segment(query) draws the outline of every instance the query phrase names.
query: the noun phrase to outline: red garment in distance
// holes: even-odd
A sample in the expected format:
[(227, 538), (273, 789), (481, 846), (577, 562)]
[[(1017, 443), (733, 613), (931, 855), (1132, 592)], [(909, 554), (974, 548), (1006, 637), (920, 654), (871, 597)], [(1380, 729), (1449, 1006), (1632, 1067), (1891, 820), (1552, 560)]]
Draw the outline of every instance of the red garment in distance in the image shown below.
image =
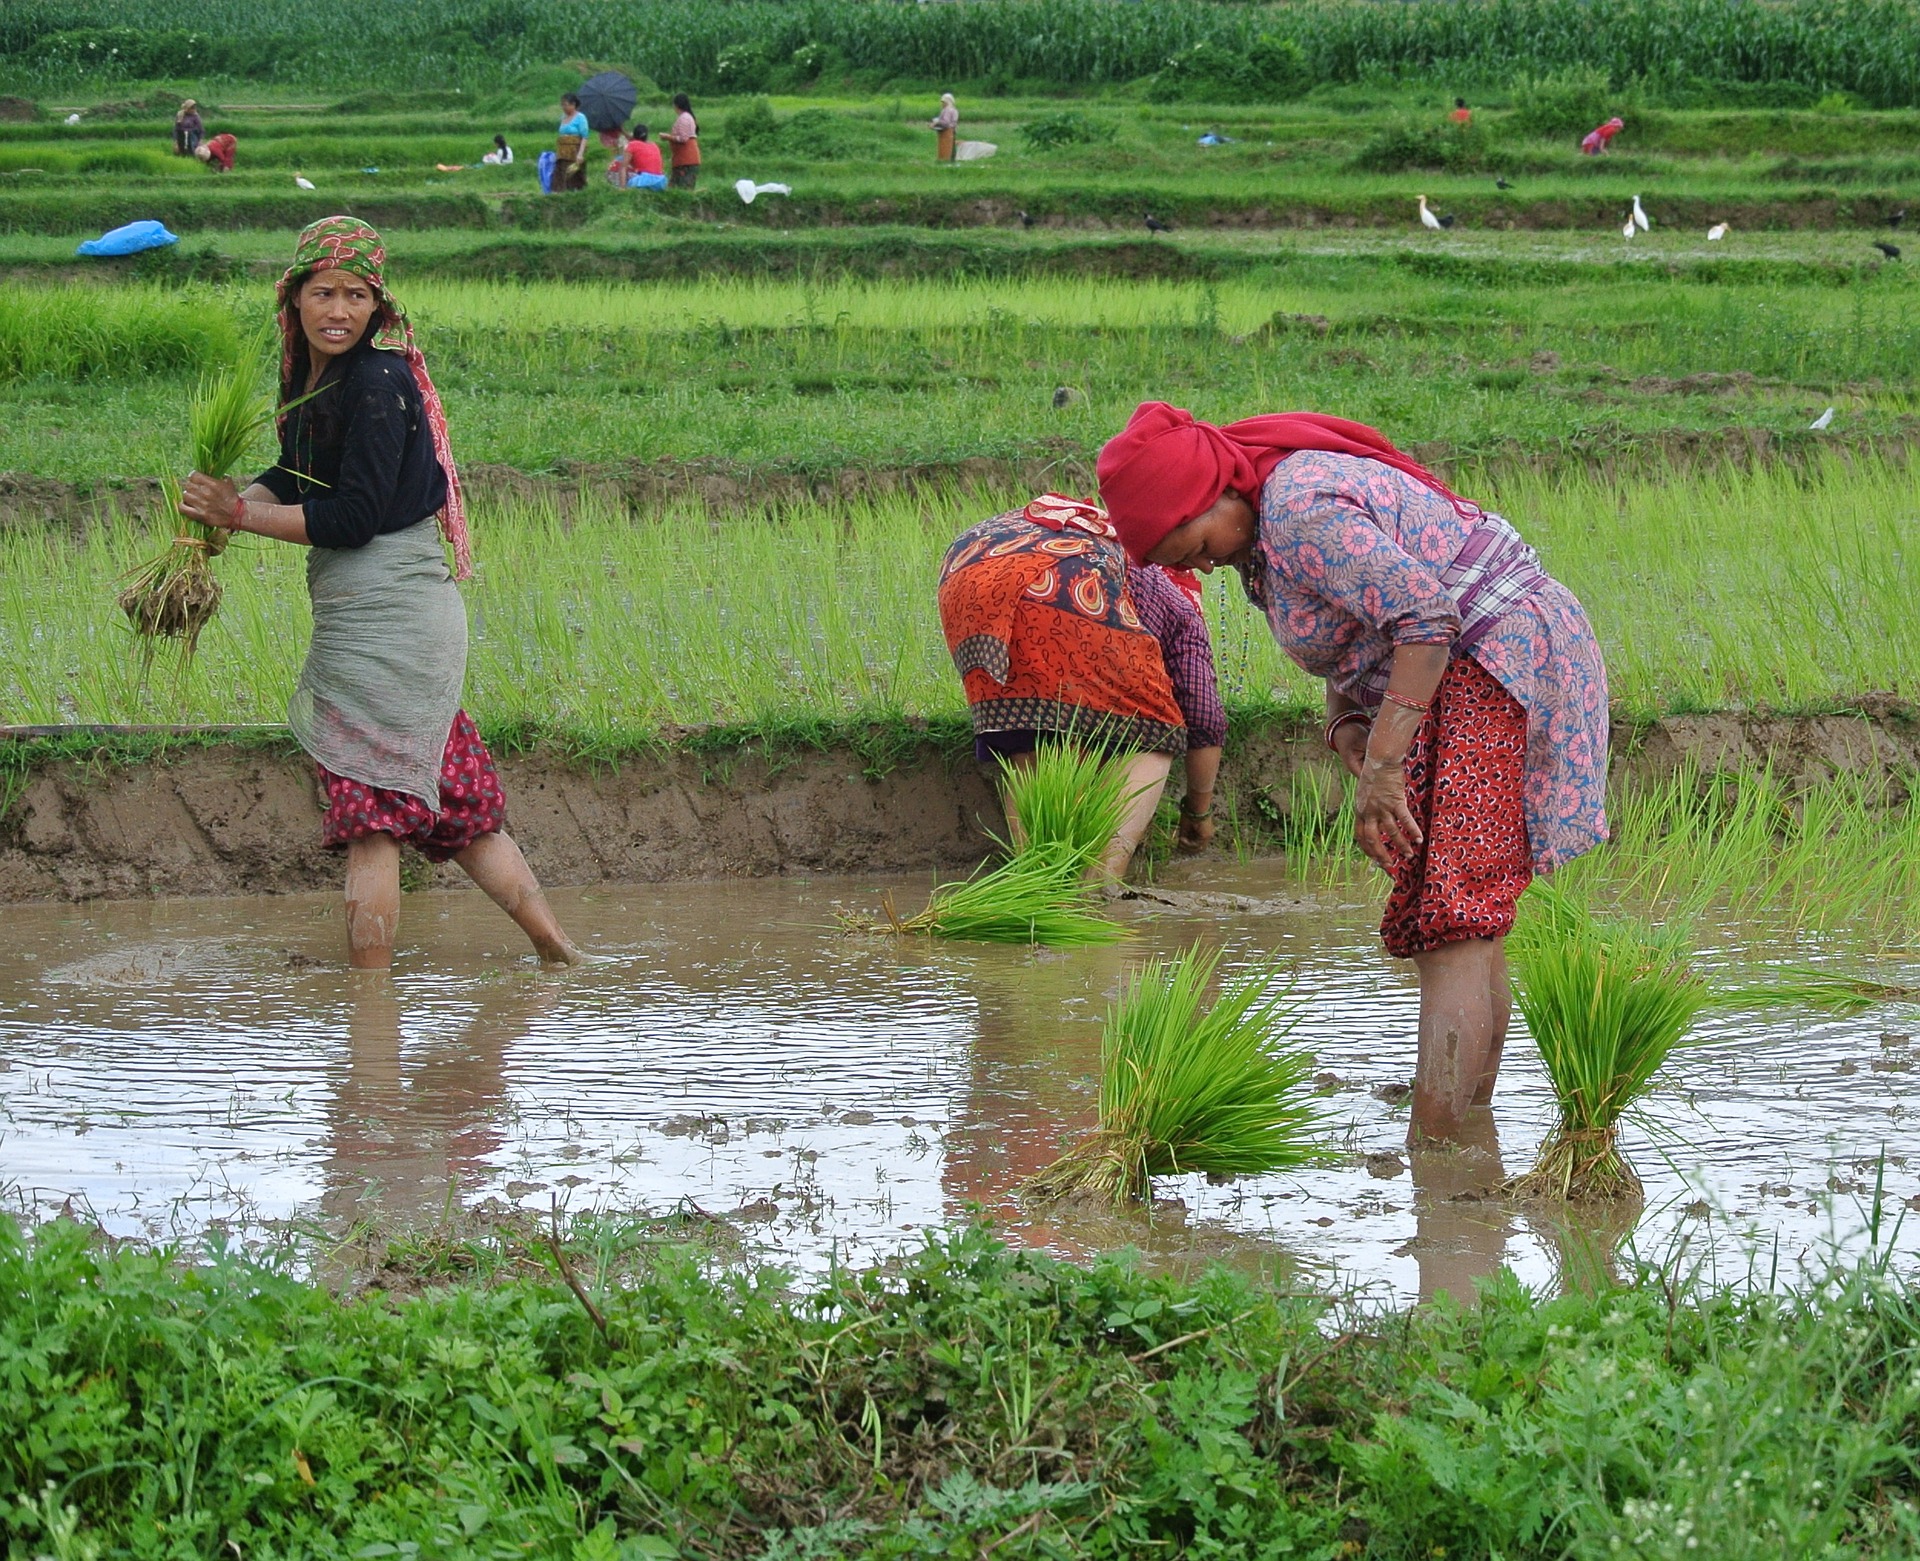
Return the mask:
[(237, 142), (235, 136), (230, 133), (222, 133), (209, 138), (202, 143), (208, 152), (211, 161), (217, 164), (222, 172), (231, 171), (234, 165)]
[(664, 171), (662, 154), (659, 145), (649, 140), (644, 141), (636, 138), (627, 141), (626, 156), (630, 174), (648, 174), (661, 175)]

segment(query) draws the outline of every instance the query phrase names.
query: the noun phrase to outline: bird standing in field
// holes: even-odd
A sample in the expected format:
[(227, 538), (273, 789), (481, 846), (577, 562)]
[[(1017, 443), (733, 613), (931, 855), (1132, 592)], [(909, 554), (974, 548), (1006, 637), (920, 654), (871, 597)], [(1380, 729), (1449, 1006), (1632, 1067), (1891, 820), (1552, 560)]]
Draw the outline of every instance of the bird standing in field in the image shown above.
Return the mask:
[(1836, 408), (1830, 406), (1808, 426), (1811, 431), (1822, 431), (1829, 427), (1835, 415)]
[(1635, 226), (1642, 232), (1648, 231), (1650, 227), (1650, 221), (1645, 212), (1639, 196), (1635, 195), (1632, 200), (1631, 218)]
[(1501, 191), (1509, 191), (1514, 187), (1511, 182), (1502, 177), (1496, 177), (1496, 188)]
[(1034, 219), (1026, 210), (1021, 210), (1016, 213), (1018, 218), (1024, 229), (1030, 229), (1034, 224)]
[(313, 183), (302, 175), (296, 174), (294, 177), (294, 182), (301, 190), (313, 191), (316, 187)]
[(1436, 231), (1452, 228), (1455, 218), (1450, 214), (1437, 214), (1430, 209), (1424, 194), (1418, 197), (1418, 209), (1420, 221), (1426, 228)]
[(1621, 230), (1624, 238), (1630, 241), (1634, 238), (1638, 230), (1635, 222), (1630, 212), (1626, 219)]
[(1709, 228), (1706, 235), (1707, 241), (1714, 242), (1721, 241), (1729, 230), (1729, 223), (1722, 221)]
[(1156, 234), (1168, 233), (1173, 230), (1149, 212), (1144, 215), (1145, 224), (1149, 231)]
[(1907, 207), (1902, 207), (1893, 212), (1887, 219), (1887, 226), (1891, 229), (1900, 228), (1907, 215)]
[(1898, 246), (1882, 241), (1873, 241), (1873, 247), (1880, 251), (1888, 260), (1900, 260), (1902, 251)]

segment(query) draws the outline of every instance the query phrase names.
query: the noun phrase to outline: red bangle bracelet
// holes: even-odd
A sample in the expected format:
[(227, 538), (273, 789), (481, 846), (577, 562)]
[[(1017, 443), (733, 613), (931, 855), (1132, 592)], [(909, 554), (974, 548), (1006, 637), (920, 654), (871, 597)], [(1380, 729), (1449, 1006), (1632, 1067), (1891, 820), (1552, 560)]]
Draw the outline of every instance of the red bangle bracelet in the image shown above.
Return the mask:
[(1337, 753), (1335, 739), (1338, 733), (1345, 725), (1357, 723), (1371, 727), (1371, 721), (1365, 711), (1354, 709), (1345, 711), (1330, 719), (1325, 728), (1324, 741), (1329, 750)]
[(243, 530), (247, 504), (243, 497), (236, 497), (231, 526), (227, 529), (234, 530)]
[(1390, 689), (1383, 692), (1382, 700), (1413, 711), (1424, 713), (1430, 708), (1431, 701), (1425, 702), (1419, 702), (1396, 693)]

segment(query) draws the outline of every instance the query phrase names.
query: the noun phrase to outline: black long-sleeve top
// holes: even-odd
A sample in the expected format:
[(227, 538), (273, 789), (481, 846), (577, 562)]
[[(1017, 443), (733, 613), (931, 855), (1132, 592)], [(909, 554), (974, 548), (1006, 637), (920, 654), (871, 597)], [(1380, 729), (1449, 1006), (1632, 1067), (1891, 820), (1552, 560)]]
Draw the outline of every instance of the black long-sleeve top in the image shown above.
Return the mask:
[(285, 420), (279, 463), (256, 479), (282, 503), (302, 505), (309, 541), (316, 547), (357, 549), (379, 535), (402, 531), (437, 513), (447, 500), (447, 477), (435, 454), (421, 395), (410, 368), (400, 355), (362, 345), (349, 355), (338, 374), (312, 398), (296, 406)]

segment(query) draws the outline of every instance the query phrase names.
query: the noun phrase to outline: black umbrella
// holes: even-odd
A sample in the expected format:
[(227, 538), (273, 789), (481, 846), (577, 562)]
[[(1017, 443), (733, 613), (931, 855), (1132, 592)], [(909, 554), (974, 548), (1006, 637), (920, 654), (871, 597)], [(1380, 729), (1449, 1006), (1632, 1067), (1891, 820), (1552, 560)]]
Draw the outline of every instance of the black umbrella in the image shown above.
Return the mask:
[(607, 71), (596, 75), (586, 81), (579, 90), (580, 107), (594, 131), (614, 130), (625, 125), (637, 103), (637, 91), (633, 82), (624, 74), (617, 71)]

